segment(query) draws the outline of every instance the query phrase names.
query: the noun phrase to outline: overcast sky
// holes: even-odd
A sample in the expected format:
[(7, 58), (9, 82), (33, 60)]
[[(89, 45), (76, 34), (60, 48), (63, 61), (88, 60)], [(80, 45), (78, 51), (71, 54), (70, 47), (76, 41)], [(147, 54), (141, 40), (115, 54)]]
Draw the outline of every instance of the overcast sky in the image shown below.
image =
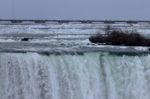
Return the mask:
[(112, 20), (150, 20), (150, 0), (0, 0), (0, 18), (7, 19), (11, 18), (22, 19), (88, 19), (103, 20), (107, 19), (107, 20), (111, 19)]

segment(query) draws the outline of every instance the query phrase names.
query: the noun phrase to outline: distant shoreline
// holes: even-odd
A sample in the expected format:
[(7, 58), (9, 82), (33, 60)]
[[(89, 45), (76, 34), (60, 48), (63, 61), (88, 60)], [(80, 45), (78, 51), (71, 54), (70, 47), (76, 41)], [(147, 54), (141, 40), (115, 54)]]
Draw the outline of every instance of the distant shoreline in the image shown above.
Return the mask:
[(142, 23), (140, 22), (145, 23), (150, 23), (150, 20), (60, 20), (62, 19), (54, 20), (40, 19), (0, 19), (0, 22), (4, 21), (8, 21), (12, 23), (19, 23), (26, 22), (30, 21), (36, 23), (42, 23), (51, 22), (66, 23), (74, 22), (85, 23), (100, 23), (113, 24), (121, 22), (131, 24), (133, 24)]

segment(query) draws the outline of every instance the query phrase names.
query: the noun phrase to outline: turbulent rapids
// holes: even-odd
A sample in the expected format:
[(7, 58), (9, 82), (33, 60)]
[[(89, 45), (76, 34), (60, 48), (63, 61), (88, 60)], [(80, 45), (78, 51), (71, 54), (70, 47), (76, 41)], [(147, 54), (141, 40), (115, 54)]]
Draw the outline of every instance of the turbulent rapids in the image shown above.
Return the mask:
[[(18, 25), (0, 24), (0, 99), (150, 99), (150, 68), (149, 59), (150, 61), (149, 49), (148, 47), (116, 46), (92, 44), (87, 39), (93, 34), (100, 31), (104, 31), (107, 24), (80, 24), (76, 23), (72, 24), (42, 24)], [(145, 23), (137, 24), (115, 23), (117, 24), (111, 24), (112, 27), (116, 28), (131, 30), (135, 29), (144, 36), (149, 37), (150, 29), (150, 25)]]

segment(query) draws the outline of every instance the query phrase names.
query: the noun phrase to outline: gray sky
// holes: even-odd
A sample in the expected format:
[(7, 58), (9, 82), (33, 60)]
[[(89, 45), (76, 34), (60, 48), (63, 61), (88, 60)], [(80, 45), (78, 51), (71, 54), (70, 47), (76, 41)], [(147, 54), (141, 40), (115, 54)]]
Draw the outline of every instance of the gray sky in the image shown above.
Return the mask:
[(109, 19), (116, 20), (114, 19), (127, 20), (150, 20), (150, 11), (149, 13), (150, 7), (150, 0), (0, 0), (0, 18), (7, 19), (11, 18), (22, 19), (93, 19), (100, 20)]

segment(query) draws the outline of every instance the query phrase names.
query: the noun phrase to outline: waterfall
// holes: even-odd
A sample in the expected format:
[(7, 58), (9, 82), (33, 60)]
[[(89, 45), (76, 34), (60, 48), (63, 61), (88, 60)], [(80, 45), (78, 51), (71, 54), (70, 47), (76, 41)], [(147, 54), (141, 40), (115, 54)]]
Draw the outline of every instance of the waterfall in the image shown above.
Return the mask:
[(140, 56), (129, 56), (123, 55), (121, 56), (113, 55), (106, 53), (98, 52), (92, 53), (85, 53), (82, 55), (55, 55), (53, 54), (48, 56), (35, 53), (1, 53), (0, 56), (0, 99), (150, 99), (150, 66), (149, 62), (150, 58), (150, 55)]

